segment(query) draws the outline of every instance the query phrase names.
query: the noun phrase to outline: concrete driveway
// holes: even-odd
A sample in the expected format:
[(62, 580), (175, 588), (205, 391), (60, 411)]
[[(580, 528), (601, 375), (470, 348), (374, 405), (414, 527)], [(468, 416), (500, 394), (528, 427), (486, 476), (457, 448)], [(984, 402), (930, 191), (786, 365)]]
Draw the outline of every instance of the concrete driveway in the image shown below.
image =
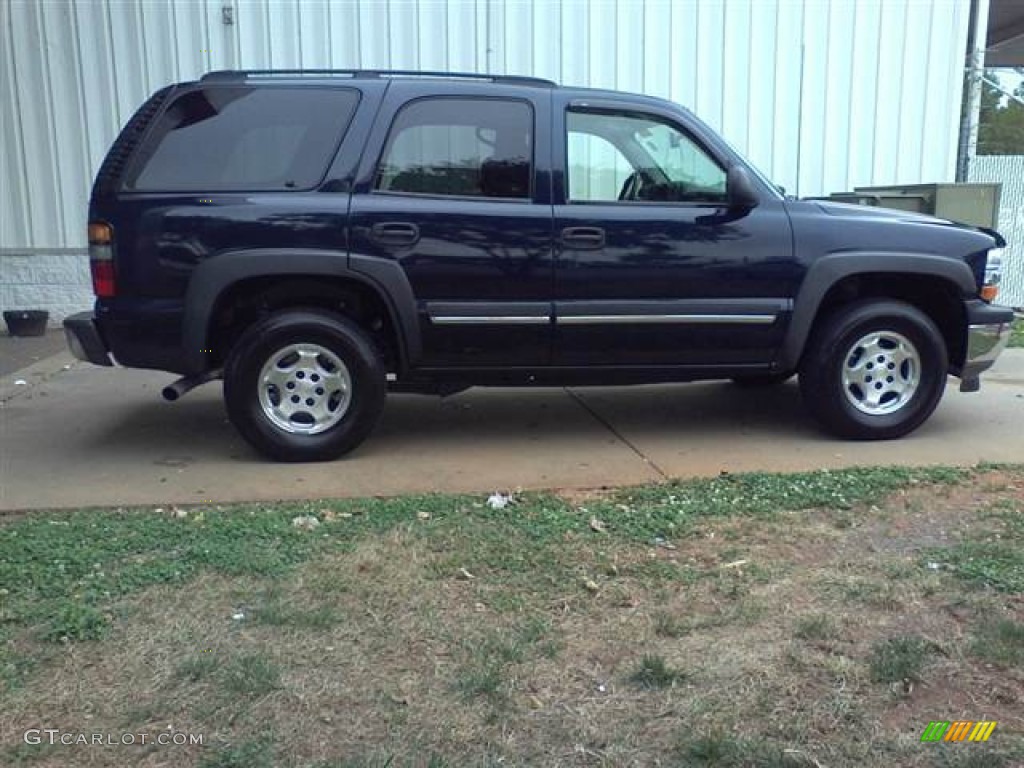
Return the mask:
[(377, 432), (349, 457), (332, 463), (290, 465), (265, 462), (244, 443), (226, 420), (219, 382), (200, 387), (175, 404), (164, 402), (158, 392), (173, 378), (166, 374), (94, 367), (60, 353), (0, 380), (0, 510), (89, 506), (186, 504), (447, 491), (486, 492), (511, 489), (596, 487), (747, 470), (792, 470), (859, 465), (910, 465), (1024, 461), (1024, 350), (1010, 350), (984, 379), (981, 394), (960, 395), (952, 379), (937, 414), (911, 437), (881, 444), (837, 441), (820, 433), (805, 415), (794, 383), (769, 391), (740, 390), (725, 382), (616, 388), (509, 390), (476, 389), (450, 398), (392, 396)]

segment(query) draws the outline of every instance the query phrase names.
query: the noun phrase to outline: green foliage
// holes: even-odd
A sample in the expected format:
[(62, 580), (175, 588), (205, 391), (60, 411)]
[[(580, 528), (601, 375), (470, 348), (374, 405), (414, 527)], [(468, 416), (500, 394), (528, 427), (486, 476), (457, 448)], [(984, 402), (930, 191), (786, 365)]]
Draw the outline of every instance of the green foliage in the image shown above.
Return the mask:
[(1024, 624), (1010, 619), (1000, 619), (985, 623), (980, 627), (971, 644), (972, 654), (985, 660), (1011, 668), (1018, 668), (1024, 666)]
[(645, 655), (638, 668), (631, 676), (631, 681), (647, 689), (667, 688), (672, 687), (683, 680), (686, 676), (683, 672), (670, 666), (662, 656), (656, 655)]
[(836, 640), (839, 636), (839, 631), (833, 618), (825, 614), (813, 614), (815, 615), (801, 617), (797, 622), (796, 629), (796, 636), (804, 640), (819, 641)]
[(99, 640), (106, 636), (109, 630), (109, 621), (106, 615), (91, 605), (75, 601), (64, 602), (57, 615), (51, 620), (44, 638), (53, 641), (90, 640)]
[[(1017, 155), (1024, 154), (1024, 104), (1009, 98), (987, 82), (983, 82), (979, 122), (977, 153), (983, 155)], [(1019, 86), (1014, 93), (1019, 98), (1024, 99), (1024, 86)], [(999, 80), (994, 71), (986, 71), (986, 77), (990, 80)]]
[(220, 659), (211, 653), (203, 653), (185, 660), (175, 669), (175, 676), (190, 682), (197, 682), (212, 677), (220, 667)]
[(213, 753), (206, 756), (200, 763), (200, 768), (273, 768), (274, 763), (271, 746), (268, 739), (264, 739), (246, 741), (237, 745), (228, 745), (217, 748)]
[(874, 681), (886, 683), (906, 681), (918, 681), (930, 651), (929, 645), (921, 638), (914, 636), (902, 636), (874, 643), (870, 660), (871, 676)]
[[(300, 503), (261, 507), (240, 504), (223, 510), (190, 509), (184, 517), (146, 510), (77, 510), (69, 512), (35, 514), (0, 526), (0, 581), (6, 591), (0, 603), (0, 625), (47, 625), (46, 635), (55, 639), (92, 640), (103, 638), (109, 620), (102, 610), (119, 598), (159, 584), (184, 585), (205, 570), (227, 575), (278, 577), (330, 546), (341, 547), (367, 532), (391, 528), (398, 521), (413, 518), (420, 509), (440, 517), (457, 501), (457, 497), (409, 497), (387, 500), (336, 502), (331, 506), (351, 516), (313, 532), (296, 529), (291, 522), (294, 516), (316, 513), (324, 504)], [(309, 615), (289, 617), (296, 622), (327, 626), (335, 619), (326, 612), (315, 612)], [(372, 507), (373, 515), (362, 514), (365, 507)]]
[(915, 483), (925, 482), (955, 484), (968, 476), (967, 471), (953, 468), (914, 469), (895, 467), (880, 468), (857, 468), (834, 471), (826, 470), (788, 474), (758, 473), (723, 475), (717, 478), (680, 481), (625, 490), (612, 500), (588, 508), (616, 530), (631, 536), (647, 540), (654, 536), (671, 536), (683, 530), (700, 518), (739, 515), (770, 518), (781, 512), (818, 508), (849, 509), (856, 504), (879, 499), (891, 492)]
[(742, 739), (717, 731), (693, 737), (688, 734), (679, 744), (678, 752), (685, 762), (681, 765), (705, 768), (798, 768), (809, 764), (794, 754), (788, 754), (778, 747), (765, 741)]
[(952, 548), (931, 551), (926, 559), (932, 561), (936, 560), (951, 564), (956, 574), (962, 579), (977, 586), (990, 588), (1002, 593), (1017, 594), (1024, 592), (1024, 554), (1019, 539), (1017, 542), (997, 541), (965, 541)]
[(224, 670), (223, 681), (225, 688), (231, 693), (250, 696), (261, 696), (280, 688), (280, 670), (272, 661), (259, 654), (248, 654), (234, 658)]
[(1024, 348), (1024, 318), (1018, 317), (1014, 322), (1012, 326), (1011, 335), (1008, 346), (1015, 348)]

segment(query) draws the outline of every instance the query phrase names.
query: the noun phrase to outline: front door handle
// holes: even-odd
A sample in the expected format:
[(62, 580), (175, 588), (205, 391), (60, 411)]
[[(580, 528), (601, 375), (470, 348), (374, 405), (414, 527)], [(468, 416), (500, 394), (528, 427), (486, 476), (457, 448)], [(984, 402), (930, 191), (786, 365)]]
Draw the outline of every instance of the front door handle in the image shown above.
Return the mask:
[(605, 229), (597, 227), (580, 226), (564, 228), (561, 232), (561, 241), (564, 247), (579, 250), (596, 250), (605, 247)]
[(416, 224), (405, 222), (381, 222), (372, 225), (370, 235), (373, 240), (381, 245), (396, 246), (407, 246), (415, 244), (420, 238), (420, 230)]

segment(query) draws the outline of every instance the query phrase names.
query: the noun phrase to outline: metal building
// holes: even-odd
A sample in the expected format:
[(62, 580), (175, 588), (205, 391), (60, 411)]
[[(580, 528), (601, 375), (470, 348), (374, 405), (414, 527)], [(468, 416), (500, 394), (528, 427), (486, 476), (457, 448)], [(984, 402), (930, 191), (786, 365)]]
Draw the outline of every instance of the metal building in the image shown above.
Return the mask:
[(5, 0), (0, 7), (0, 308), (48, 308), (56, 319), (91, 302), (85, 246), (86, 205), (91, 179), (116, 133), (147, 95), (168, 82), (192, 79), (213, 68), (386, 68), (452, 70), (539, 75), (565, 83), (643, 92), (672, 99), (693, 109), (779, 184), (802, 196), (863, 186), (953, 180), (970, 0), (507, 0)]

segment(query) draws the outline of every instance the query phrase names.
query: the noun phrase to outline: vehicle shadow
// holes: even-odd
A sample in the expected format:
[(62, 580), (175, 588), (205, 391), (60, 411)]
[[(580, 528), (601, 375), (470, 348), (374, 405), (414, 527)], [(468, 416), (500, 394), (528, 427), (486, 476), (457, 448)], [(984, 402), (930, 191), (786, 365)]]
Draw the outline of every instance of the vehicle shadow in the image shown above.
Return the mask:
[[(614, 441), (633, 435), (683, 441), (700, 441), (715, 437), (783, 434), (804, 439), (825, 439), (803, 412), (797, 387), (792, 384), (761, 390), (744, 390), (724, 381), (623, 387), (507, 389), (476, 388), (446, 398), (402, 394), (390, 395), (379, 425), (369, 439), (351, 455), (367, 458), (402, 448), (403, 455), (423, 451), (439, 453), (470, 442), (481, 447), (497, 442), (555, 447), (562, 442), (578, 448), (593, 440)], [(155, 399), (119, 405), (86, 440), (88, 449), (109, 460), (145, 457), (170, 467), (215, 458), (246, 462), (263, 460), (244, 442), (229, 422), (216, 383), (195, 391), (174, 404)]]

